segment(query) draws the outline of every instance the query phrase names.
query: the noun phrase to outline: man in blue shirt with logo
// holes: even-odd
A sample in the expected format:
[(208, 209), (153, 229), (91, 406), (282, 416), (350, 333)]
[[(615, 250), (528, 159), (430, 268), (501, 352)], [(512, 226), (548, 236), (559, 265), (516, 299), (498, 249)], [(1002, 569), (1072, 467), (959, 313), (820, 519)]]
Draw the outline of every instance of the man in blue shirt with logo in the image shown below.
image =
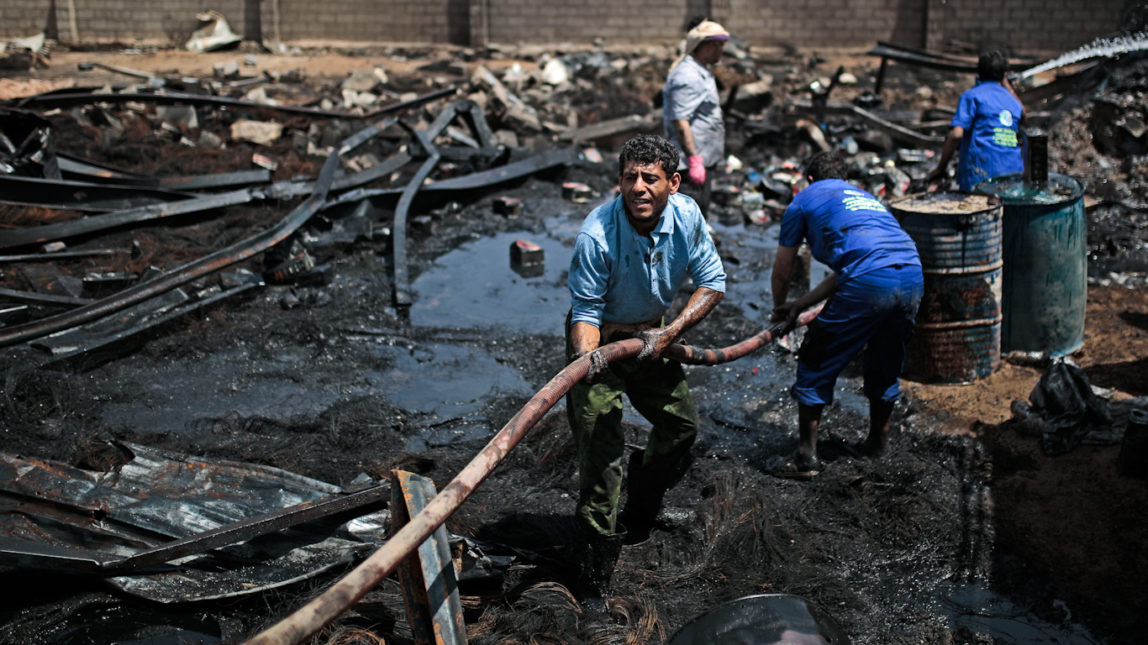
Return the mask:
[(929, 174), (928, 180), (932, 189), (938, 187), (953, 154), (959, 147), (958, 186), (961, 191), (971, 191), (978, 183), (997, 176), (1024, 172), (1024, 163), (1019, 133), (1023, 112), (1023, 107), (1006, 76), (1009, 61), (1001, 50), (990, 50), (981, 54), (978, 61), (978, 80), (976, 85), (963, 93), (951, 123), (951, 129), (945, 140), (937, 167)]
[[(679, 194), (678, 153), (670, 142), (658, 136), (639, 135), (627, 141), (619, 156), (620, 197), (591, 211), (577, 236), (569, 276), (572, 305), (567, 324), (567, 356), (570, 361), (590, 353), (592, 365), (585, 379), (571, 387), (566, 399), (568, 416), (578, 454), (580, 490), (576, 513), (589, 549), (579, 581), (579, 592), (592, 598), (604, 594), (626, 530), (631, 544), (647, 537), (667, 487), (685, 466), (698, 429), (698, 419), (681, 364), (661, 357), (664, 351), (688, 329), (704, 318), (722, 298), (725, 290), (725, 272), (699, 207), (691, 198)], [(618, 522), (617, 509), (622, 485), (625, 436), (622, 426), (624, 393), (653, 426), (645, 449), (630, 455), (627, 502), (623, 522)], [(606, 365), (599, 347), (629, 336), (644, 340), (644, 348), (637, 358)], [(681, 285), (690, 277), (696, 289), (679, 315), (667, 325), (663, 318)]]
[[(915, 244), (882, 203), (871, 194), (846, 182), (847, 164), (835, 151), (815, 154), (803, 170), (810, 184), (792, 200), (783, 217), (771, 282), (774, 306), (773, 320), (779, 322), (778, 334), (791, 328), (800, 312), (829, 297), (821, 313), (811, 322), (797, 355), (797, 378), (790, 395), (798, 402), (799, 447), (796, 453), (775, 474), (799, 478), (813, 477), (821, 470), (817, 455), (817, 437), (823, 406), (832, 403), (836, 378), (848, 363), (863, 350), (863, 390), (869, 401), (870, 418), (869, 433), (862, 450), (871, 455), (880, 455), (886, 447), (892, 408), (900, 393), (899, 378), (903, 368), (905, 349), (923, 293), (923, 273)], [(810, 244), (812, 256), (833, 270), (825, 280), (807, 294), (786, 303), (795, 257), (803, 240)]]

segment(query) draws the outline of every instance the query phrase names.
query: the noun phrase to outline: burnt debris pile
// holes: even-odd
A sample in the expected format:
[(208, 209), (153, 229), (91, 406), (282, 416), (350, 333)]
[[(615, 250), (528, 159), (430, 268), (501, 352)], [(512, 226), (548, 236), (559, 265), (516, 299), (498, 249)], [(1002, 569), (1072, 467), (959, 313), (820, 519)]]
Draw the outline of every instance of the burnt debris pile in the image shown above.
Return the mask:
[[(404, 63), (332, 78), (308, 78), (300, 72), (250, 73), (254, 54), (218, 66), (208, 79), (89, 63), (75, 79), (100, 78), (44, 91), (34, 77), (0, 104), (0, 434), (0, 566), (10, 578), (0, 616), (0, 642), (242, 641), (290, 614), (387, 539), (397, 509), (392, 472), (414, 473), (443, 485), (564, 365), (562, 323), (568, 304), (566, 268), (579, 221), (614, 190), (616, 149), (633, 133), (662, 131), (659, 90), (674, 56), (668, 48), (559, 51), (521, 48), (449, 51), (409, 47), (358, 53)], [(703, 424), (692, 467), (668, 495), (651, 540), (623, 550), (607, 615), (588, 614), (570, 593), (576, 461), (562, 410), (547, 415), (447, 523), (441, 542), (457, 565), (459, 607), (470, 643), (662, 643), (709, 609), (745, 596), (777, 594), (809, 603), (826, 634), (840, 629), (855, 643), (978, 642), (1003, 638), (1091, 641), (1136, 625), (1066, 617), (1053, 605), (1017, 606), (993, 592), (1001, 572), (990, 487), (993, 459), (973, 437), (947, 437), (910, 402), (897, 407), (891, 452), (879, 461), (862, 460), (849, 447), (866, 432), (859, 374), (847, 373), (825, 420), (825, 471), (807, 483), (771, 477), (768, 462), (793, 448), (795, 408), (786, 391), (794, 365), (789, 343), (723, 366), (688, 368)], [(957, 97), (968, 84), (969, 51), (939, 56), (887, 45), (848, 60), (783, 50), (755, 50), (733, 39), (717, 72), (727, 120), (727, 158), (714, 182), (714, 223), (732, 289), (717, 311), (688, 335), (691, 346), (723, 347), (762, 330), (777, 221), (799, 186), (801, 161), (816, 150), (839, 149), (849, 157), (853, 180), (884, 199), (915, 193), (933, 166)], [(1036, 75), (1021, 93), (1033, 123), (1049, 133), (1051, 169), (1080, 177), (1088, 186), (1093, 278), (1134, 284), (1146, 273), (1144, 60), (1127, 53), (1073, 62)], [(390, 577), (313, 638), (320, 643), (416, 643), (403, 585)], [(627, 409), (628, 445), (641, 447), (649, 429)]]

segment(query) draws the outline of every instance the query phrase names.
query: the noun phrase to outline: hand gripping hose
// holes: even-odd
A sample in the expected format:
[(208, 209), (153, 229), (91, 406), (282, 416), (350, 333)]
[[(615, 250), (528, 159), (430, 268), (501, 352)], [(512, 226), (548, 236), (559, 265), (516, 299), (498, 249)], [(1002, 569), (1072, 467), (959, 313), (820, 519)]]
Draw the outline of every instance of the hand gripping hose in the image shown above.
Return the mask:
[[(363, 597), (436, 530), (490, 474), (528, 432), (574, 384), (586, 375), (589, 365), (588, 353), (569, 364), (557, 374), (524, 405), (474, 458), (423, 509), (376, 551), (338, 582), (289, 616), (250, 639), (247, 645), (270, 645), (297, 644), (312, 635)], [(776, 325), (732, 346), (719, 349), (698, 349), (678, 344), (670, 346), (663, 355), (683, 363), (713, 365), (731, 361), (744, 356), (775, 340)], [(642, 340), (632, 338), (604, 345), (600, 349), (609, 363), (636, 357), (643, 348)], [(796, 322), (798, 326), (806, 325), (820, 313), (821, 306), (802, 313)]]

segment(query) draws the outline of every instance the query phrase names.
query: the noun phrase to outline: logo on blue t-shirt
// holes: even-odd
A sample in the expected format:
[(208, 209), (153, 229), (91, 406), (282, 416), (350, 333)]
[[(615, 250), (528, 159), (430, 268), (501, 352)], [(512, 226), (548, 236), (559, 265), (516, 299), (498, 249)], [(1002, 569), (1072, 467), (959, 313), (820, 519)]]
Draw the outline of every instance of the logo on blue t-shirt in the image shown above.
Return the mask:
[(1006, 110), (1002, 110), (999, 115), (999, 120), (1001, 124), (1006, 127), (1011, 127), (1013, 123), (1013, 117), (1010, 111)]
[(843, 192), (846, 196), (842, 201), (843, 206), (850, 211), (868, 210), (873, 211), (885, 211), (885, 206), (868, 194), (862, 191), (854, 190), (844, 190)]

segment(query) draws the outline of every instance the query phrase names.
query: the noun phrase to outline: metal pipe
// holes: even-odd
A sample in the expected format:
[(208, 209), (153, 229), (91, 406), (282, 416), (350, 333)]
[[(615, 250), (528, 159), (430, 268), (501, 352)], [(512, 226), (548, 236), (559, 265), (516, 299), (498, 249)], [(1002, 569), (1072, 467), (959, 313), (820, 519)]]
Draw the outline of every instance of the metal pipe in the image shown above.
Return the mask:
[[(586, 375), (589, 365), (589, 354), (568, 364), (528, 401), (491, 440), (425, 508), (374, 553), (333, 586), (286, 618), (248, 640), (248, 645), (275, 645), (299, 643), (316, 632), (363, 597), (436, 530), (490, 474), (529, 431), (575, 383)], [(666, 352), (667, 357), (693, 364), (713, 364), (731, 361), (746, 355), (773, 340), (776, 327), (771, 327), (735, 345), (720, 349), (696, 349), (681, 345), (673, 345)], [(609, 363), (636, 357), (644, 345), (640, 339), (632, 338), (604, 345), (600, 350)], [(807, 324), (821, 311), (819, 307), (799, 315), (797, 325)]]

